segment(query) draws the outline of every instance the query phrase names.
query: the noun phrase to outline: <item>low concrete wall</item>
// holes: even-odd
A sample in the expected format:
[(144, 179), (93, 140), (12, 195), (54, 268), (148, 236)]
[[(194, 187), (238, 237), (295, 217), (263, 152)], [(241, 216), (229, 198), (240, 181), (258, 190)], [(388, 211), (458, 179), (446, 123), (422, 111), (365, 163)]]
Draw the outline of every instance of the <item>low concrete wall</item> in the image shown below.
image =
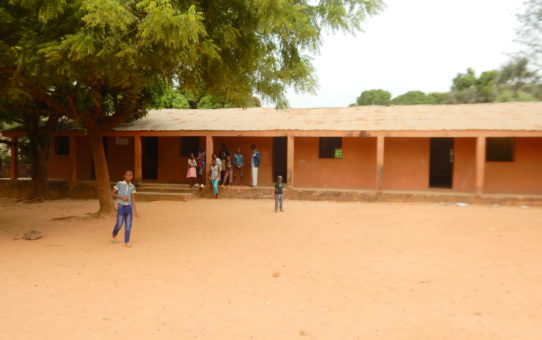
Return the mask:
[[(49, 180), (49, 192), (51, 199), (61, 199), (65, 198), (80, 199), (93, 199), (97, 197), (96, 192), (95, 182), (81, 182), (71, 189), (67, 181), (58, 180)], [(4, 179), (0, 180), (0, 181), (0, 196), (20, 199), (24, 199), (29, 196), (31, 188), (31, 180), (22, 179), (15, 181)]]
[[(415, 191), (386, 191), (379, 193), (375, 191), (365, 190), (331, 189), (307, 188), (285, 188), (285, 200), (335, 201), (389, 202), (426, 202), (449, 203), (486, 204), (519, 205), (542, 206), (542, 195), (504, 195), (490, 194), (479, 196), (475, 194), (437, 191), (425, 192)], [(65, 198), (78, 199), (96, 199), (96, 189), (94, 181), (82, 182), (70, 189), (67, 181), (52, 181), (50, 183), (51, 199), (61, 199)], [(274, 187), (261, 187), (255, 188), (243, 186), (219, 187), (220, 198), (257, 199), (274, 199)], [(21, 199), (25, 198), (29, 195), (31, 180), (20, 180), (16, 181), (6, 180), (0, 180), (0, 196)], [(194, 196), (204, 198), (212, 198), (211, 186), (207, 186), (200, 191), (193, 194)], [(149, 193), (141, 200), (159, 200), (164, 198), (158, 197), (154, 198)]]

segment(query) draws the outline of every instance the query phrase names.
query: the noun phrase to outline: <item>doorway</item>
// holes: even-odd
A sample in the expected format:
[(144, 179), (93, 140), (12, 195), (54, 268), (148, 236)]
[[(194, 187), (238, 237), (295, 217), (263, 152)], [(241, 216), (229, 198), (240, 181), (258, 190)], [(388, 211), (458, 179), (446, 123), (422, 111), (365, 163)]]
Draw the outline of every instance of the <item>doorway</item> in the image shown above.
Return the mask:
[(430, 176), (429, 187), (434, 188), (452, 188), (453, 180), (453, 163), (454, 159), (453, 138), (430, 138)]
[(145, 180), (158, 180), (158, 137), (142, 137), (142, 178)]
[(273, 137), (273, 169), (272, 173), (273, 179), (272, 177), (273, 182), (276, 181), (277, 176), (281, 175), (283, 178), (283, 182), (287, 183), (286, 182), (287, 178), (286, 173), (287, 175), (287, 137)]

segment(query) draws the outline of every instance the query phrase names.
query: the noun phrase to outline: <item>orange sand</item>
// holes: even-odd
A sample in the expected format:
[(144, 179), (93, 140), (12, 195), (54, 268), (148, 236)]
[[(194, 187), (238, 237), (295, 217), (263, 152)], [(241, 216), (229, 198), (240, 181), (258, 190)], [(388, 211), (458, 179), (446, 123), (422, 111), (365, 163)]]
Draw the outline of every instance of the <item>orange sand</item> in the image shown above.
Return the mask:
[[(31, 205), (0, 201), (0, 339), (542, 339), (542, 208), (474, 206), (464, 207), (430, 204), (340, 203), (285, 201), (286, 212), (275, 214), (269, 200), (200, 200), (187, 202), (160, 202), (140, 203), (141, 218), (135, 219), (132, 248), (127, 249), (120, 243), (113, 246), (108, 239), (115, 218), (62, 221), (51, 221), (56, 217), (80, 215), (96, 210), (96, 202), (63, 200)], [(45, 238), (35, 241), (13, 240), (29, 229), (41, 230)]]

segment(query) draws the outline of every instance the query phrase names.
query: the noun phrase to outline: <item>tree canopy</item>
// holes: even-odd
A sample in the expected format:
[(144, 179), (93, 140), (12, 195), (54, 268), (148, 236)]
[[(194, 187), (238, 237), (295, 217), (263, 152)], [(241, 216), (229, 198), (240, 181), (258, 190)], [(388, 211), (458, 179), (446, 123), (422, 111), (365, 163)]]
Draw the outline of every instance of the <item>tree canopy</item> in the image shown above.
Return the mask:
[[(249, 106), (254, 103), (254, 94), (279, 106), (287, 106), (285, 94), (287, 87), (299, 91), (312, 91), (316, 83), (310, 54), (319, 50), (323, 30), (357, 32), (365, 18), (378, 12), (382, 6), (382, 0), (330, 0), (315, 2), (307, 0), (257, 0), (253, 1), (219, 0), (12, 0), (0, 3), (0, 41), (1, 81), (12, 89), (26, 93), (52, 110), (79, 122), (87, 129), (94, 163), (101, 212), (112, 212), (108, 169), (101, 138), (105, 131), (143, 116), (168, 87), (175, 84), (199, 98), (198, 102), (210, 103), (202, 98), (209, 95), (231, 105)], [(165, 94), (166, 104), (184, 106), (184, 101), (179, 96), (169, 97)]]
[(356, 101), (356, 104), (361, 106), (366, 105), (389, 105), (391, 98), (391, 93), (387, 91), (380, 89), (371, 90), (363, 91)]
[(524, 11), (517, 16), (520, 23), (520, 26), (517, 32), (518, 40), (525, 47), (524, 54), (531, 60), (533, 65), (538, 69), (542, 68), (542, 0), (526, 0), (524, 3)]
[(479, 75), (471, 68), (457, 74), (452, 81), (450, 92), (435, 92), (426, 94), (421, 91), (409, 91), (390, 100), (391, 96), (389, 92), (381, 89), (364, 91), (353, 105), (403, 105), (426, 104), (446, 104), (477, 103), (542, 100), (542, 85), (538, 73), (530, 67), (528, 58), (523, 57), (514, 57), (498, 70), (491, 70), (483, 72)]
[(424, 92), (420, 91), (410, 91), (406, 93), (398, 96), (393, 99), (392, 102), (393, 105), (408, 105), (427, 104), (431, 104), (430, 99)]

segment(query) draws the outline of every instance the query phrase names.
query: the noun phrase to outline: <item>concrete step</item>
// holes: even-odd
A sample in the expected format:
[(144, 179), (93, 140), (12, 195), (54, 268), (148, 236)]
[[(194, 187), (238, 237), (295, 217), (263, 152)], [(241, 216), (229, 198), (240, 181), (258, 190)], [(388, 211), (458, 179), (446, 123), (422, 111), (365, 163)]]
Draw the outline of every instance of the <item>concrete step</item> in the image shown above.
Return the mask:
[(153, 192), (176, 193), (190, 193), (196, 192), (200, 189), (195, 187), (191, 188), (185, 184), (178, 184), (156, 183), (149, 183), (143, 184), (142, 182), (137, 188), (137, 192)]
[(192, 193), (182, 193), (160, 192), (154, 192), (150, 191), (148, 192), (137, 192), (137, 200), (142, 201), (155, 201), (159, 200), (164, 201), (188, 201), (195, 197)]
[(198, 192), (199, 188), (179, 187), (162, 187), (146, 186), (144, 187), (138, 187), (137, 190), (139, 192), (153, 192), (172, 193), (191, 193)]

